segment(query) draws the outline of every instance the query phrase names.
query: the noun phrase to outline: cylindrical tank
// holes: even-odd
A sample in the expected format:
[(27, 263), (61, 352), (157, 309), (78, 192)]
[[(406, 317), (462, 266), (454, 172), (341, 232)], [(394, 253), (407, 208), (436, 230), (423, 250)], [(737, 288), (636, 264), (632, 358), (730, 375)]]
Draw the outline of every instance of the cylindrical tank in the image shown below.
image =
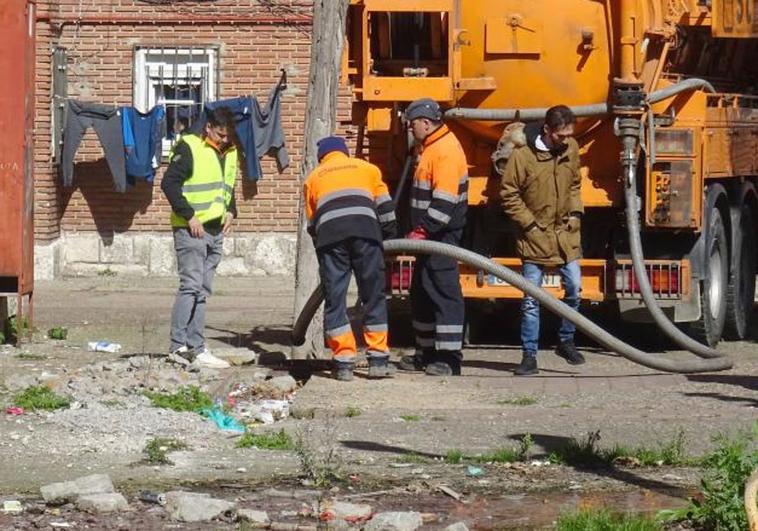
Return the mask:
[[(494, 78), (497, 87), (494, 91), (468, 92), (456, 103), (462, 107), (493, 109), (518, 109), (544, 107), (559, 103), (570, 105), (584, 105), (608, 101), (611, 82), (619, 71), (613, 48), (615, 28), (613, 6), (619, 2), (584, 0), (535, 0), (528, 2), (517, 0), (502, 0), (495, 2), (483, 1), (462, 3), (460, 27), (467, 29), (461, 37), (461, 78)], [(501, 128), (490, 123), (465, 122), (466, 127), (491, 140), (496, 140)], [(593, 120), (580, 121), (578, 132), (582, 132)]]

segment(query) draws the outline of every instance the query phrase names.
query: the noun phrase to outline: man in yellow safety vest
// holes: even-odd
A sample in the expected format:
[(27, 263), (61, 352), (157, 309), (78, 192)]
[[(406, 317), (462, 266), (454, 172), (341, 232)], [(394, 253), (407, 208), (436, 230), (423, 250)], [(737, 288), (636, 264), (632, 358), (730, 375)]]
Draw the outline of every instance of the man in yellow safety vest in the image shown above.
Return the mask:
[(233, 221), (237, 214), (234, 193), (235, 182), (238, 171), (238, 151), (234, 141), (235, 118), (229, 109), (222, 107), (206, 111), (207, 122), (202, 135), (184, 134), (172, 151), (170, 164), (163, 178), (161, 187), (172, 208), (171, 218), (180, 284), (171, 315), (170, 359), (181, 364), (220, 368), (230, 367), (227, 362), (212, 355), (206, 346), (204, 334), (206, 298), (211, 294), (213, 276), (222, 256), (223, 237), (230, 233)]

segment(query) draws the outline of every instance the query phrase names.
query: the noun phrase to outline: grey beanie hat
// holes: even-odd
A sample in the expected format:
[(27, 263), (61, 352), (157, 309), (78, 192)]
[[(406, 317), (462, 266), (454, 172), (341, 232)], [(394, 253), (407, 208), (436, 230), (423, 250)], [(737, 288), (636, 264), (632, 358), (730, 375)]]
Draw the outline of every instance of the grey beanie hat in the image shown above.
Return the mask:
[(405, 118), (409, 121), (419, 118), (426, 118), (435, 121), (441, 121), (442, 117), (442, 113), (437, 102), (429, 98), (422, 98), (414, 101), (405, 109)]

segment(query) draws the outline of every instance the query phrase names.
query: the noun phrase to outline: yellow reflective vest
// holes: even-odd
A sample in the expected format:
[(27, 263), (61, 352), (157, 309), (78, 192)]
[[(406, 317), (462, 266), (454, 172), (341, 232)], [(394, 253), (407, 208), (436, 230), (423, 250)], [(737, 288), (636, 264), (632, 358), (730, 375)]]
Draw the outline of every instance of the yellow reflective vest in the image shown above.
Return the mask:
[[(223, 219), (230, 205), (233, 195), (238, 166), (238, 153), (236, 148), (232, 147), (226, 152), (223, 172), (217, 151), (203, 139), (193, 134), (187, 134), (182, 136), (181, 140), (189, 146), (192, 154), (193, 168), (191, 176), (184, 182), (182, 189), (183, 195), (195, 212), (195, 216), (203, 223), (218, 219)], [(189, 222), (172, 211), (171, 218), (172, 227), (187, 227)]]

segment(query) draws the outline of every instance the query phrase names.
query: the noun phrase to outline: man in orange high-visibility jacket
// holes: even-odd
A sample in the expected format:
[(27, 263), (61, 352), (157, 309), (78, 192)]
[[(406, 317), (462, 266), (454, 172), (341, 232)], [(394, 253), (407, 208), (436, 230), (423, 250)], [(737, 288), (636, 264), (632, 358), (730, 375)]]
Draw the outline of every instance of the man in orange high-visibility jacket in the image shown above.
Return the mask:
[(350, 157), (344, 138), (331, 136), (324, 138), (317, 143), (319, 165), (307, 178), (304, 184), (305, 206), (309, 232), (313, 238), (319, 264), (319, 271), (325, 299), (324, 327), (327, 345), (333, 352), (337, 380), (352, 380), (356, 354), (356, 343), (347, 314), (346, 298), (351, 272), (355, 274), (359, 294), (364, 310), (364, 338), (368, 348), (369, 378), (391, 377), (393, 368), (388, 363), (389, 357), (385, 292), (385, 271), (382, 241), (395, 236), (396, 226), (394, 205), (379, 169), (366, 161)]
[[(409, 128), (420, 147), (421, 152), (411, 188), (411, 222), (413, 229), (406, 237), (412, 239), (428, 239), (456, 246), (460, 243), (466, 219), (468, 183), (468, 166), (463, 149), (457, 138), (442, 122), (442, 113), (437, 102), (424, 98), (412, 102), (404, 112)], [(460, 375), (464, 319), (464, 300), (461, 291), (457, 260), (437, 255), (425, 255), (417, 258), (413, 274), (410, 294), (417, 349), (415, 356), (406, 356), (401, 360), (400, 367), (407, 370), (425, 370), (426, 374), (434, 376)]]

